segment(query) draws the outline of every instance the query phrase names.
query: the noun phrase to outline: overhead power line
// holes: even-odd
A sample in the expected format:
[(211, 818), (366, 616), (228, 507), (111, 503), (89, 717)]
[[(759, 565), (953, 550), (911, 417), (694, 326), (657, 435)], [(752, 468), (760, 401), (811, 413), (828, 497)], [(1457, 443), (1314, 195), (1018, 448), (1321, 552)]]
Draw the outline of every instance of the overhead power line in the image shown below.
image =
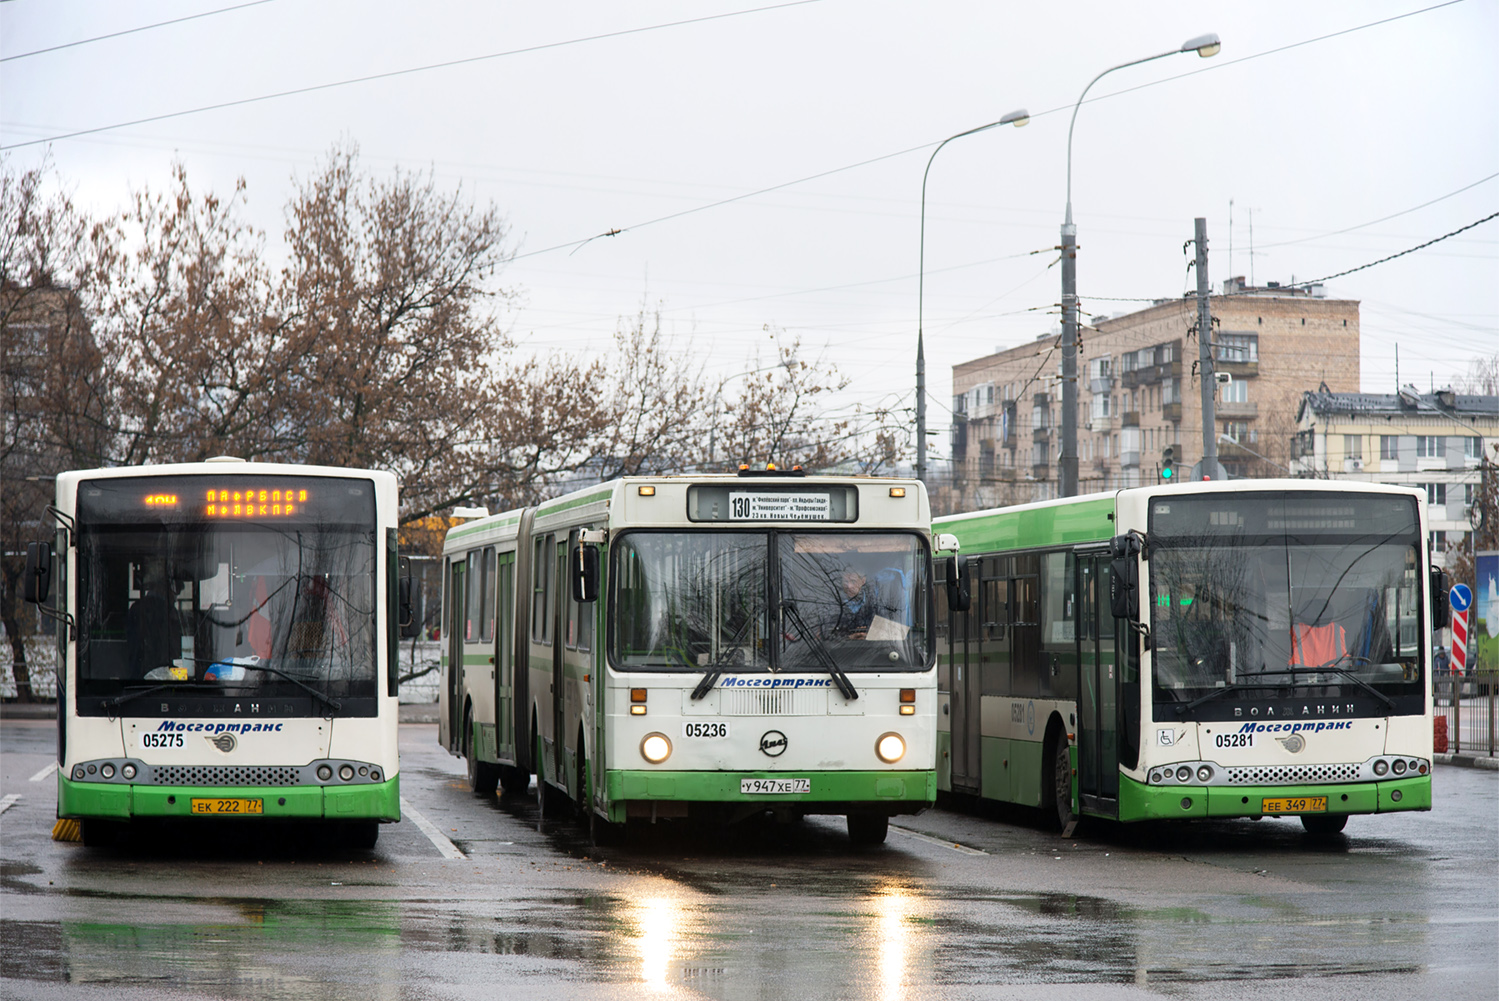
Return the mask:
[[(611, 237), (699, 212), (709, 210), (902, 156), (931, 149), (940, 144), (940, 140), (921, 144), (748, 192), (624, 227), (613, 227), (591, 236), (516, 255), (515, 260), (557, 251), (577, 248), (596, 239)], [(1210, 72), (1393, 22), (1464, 2), (1466, 0), (1446, 0), (1441, 3), (1273, 48), (1236, 59), (1218, 62), (1205, 67), (1087, 98), (1082, 103), (1093, 103), (1204, 73)], [(1071, 103), (1031, 114), (1031, 120), (1071, 110), (1077, 105)], [(997, 121), (969, 131), (976, 132), (1001, 124)]]
[(0, 150), (13, 149), (212, 111), (236, 107), (277, 99), (435, 70), (647, 32), (821, 2), (821, 0), (791, 0), (783, 3), (609, 32), (577, 38), (395, 70), (229, 101), (117, 123), (1, 146)]
[(191, 15), (70, 42), (9, 56), (0, 57), (0, 63), (12, 61), (130, 34), (255, 6), (274, 1), (272, 0), (252, 0), (248, 2)]
[(1285, 241), (1260, 245), (1260, 249), (1266, 249), (1294, 245), (1319, 240), (1352, 232), (1388, 221), (1433, 205), (1495, 179), (1499, 177), (1499, 173), (1493, 173), (1472, 183), (1418, 205), (1374, 220), (1336, 231)]
[(1369, 263), (1324, 277), (1304, 282), (1297, 282), (1295, 288), (1314, 285), (1370, 268), (1418, 251), (1499, 217), (1499, 211), (1459, 228), (1418, 245)]

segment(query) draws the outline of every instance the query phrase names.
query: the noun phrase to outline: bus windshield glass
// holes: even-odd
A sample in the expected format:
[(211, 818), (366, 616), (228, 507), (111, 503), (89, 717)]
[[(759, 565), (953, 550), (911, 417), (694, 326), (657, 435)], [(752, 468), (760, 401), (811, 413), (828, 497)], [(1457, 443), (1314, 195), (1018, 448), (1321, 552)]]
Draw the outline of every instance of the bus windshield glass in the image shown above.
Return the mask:
[(1244, 714), (1244, 704), (1287, 712), (1289, 702), (1335, 704), (1341, 712), (1422, 712), (1424, 703), (1421, 633), (1420, 538), (1415, 501), (1411, 497), (1290, 492), (1246, 492), (1152, 499), (1149, 529), (1149, 598), (1157, 714), (1164, 703), (1193, 705), (1193, 718), (1228, 718)]
[(928, 556), (920, 537), (912, 533), (728, 532), (641, 532), (624, 535), (614, 548), (612, 656), (621, 669), (720, 671), (727, 673), (775, 671), (819, 672), (829, 657), (845, 671), (922, 670), (930, 660)]
[[(78, 492), (78, 699), (80, 712), (122, 707), (139, 692), (190, 693), (196, 701), (208, 698), (313, 700), (318, 715), (325, 715), (344, 699), (371, 703), (376, 694), (376, 547), (374, 485), (363, 479), (239, 475), (98, 479), (81, 483)], [(140, 698), (143, 710), (155, 711), (163, 699)]]

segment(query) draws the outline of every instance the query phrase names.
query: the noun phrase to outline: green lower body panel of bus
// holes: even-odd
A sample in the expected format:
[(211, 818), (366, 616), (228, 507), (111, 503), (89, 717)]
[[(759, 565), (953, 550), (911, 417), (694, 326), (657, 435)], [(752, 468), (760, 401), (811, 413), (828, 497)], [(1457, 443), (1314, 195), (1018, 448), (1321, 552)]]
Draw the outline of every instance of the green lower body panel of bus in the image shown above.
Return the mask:
[(75, 819), (190, 818), (215, 816), (254, 819), (400, 820), (399, 775), (382, 782), (335, 787), (304, 786), (282, 787), (223, 787), (157, 786), (80, 782), (58, 778), (58, 817)]
[(1118, 802), (1118, 820), (1128, 821), (1274, 816), (1320, 813), (1335, 814), (1362, 814), (1431, 809), (1431, 779), (1429, 775), (1377, 782), (1279, 786), (1149, 786), (1121, 775)]
[[(895, 814), (917, 812), (935, 803), (936, 770), (892, 771), (716, 772), (610, 770), (604, 775), (609, 799), (618, 806), (627, 801), (745, 804), (754, 803), (771, 807), (784, 804), (852, 804)], [(781, 782), (790, 783), (805, 779), (810, 786), (805, 792), (744, 791), (743, 783)]]

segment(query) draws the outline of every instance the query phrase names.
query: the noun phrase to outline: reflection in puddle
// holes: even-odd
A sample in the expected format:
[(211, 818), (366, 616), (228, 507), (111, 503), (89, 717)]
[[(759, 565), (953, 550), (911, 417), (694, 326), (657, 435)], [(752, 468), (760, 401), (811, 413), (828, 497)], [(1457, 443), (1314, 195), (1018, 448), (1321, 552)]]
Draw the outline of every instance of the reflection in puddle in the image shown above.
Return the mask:
[(881, 997), (890, 1001), (903, 997), (907, 979), (907, 967), (911, 944), (912, 928), (910, 922), (915, 901), (905, 889), (898, 886), (888, 886), (877, 890), (873, 898), (877, 917), (877, 981), (881, 989)]
[(682, 916), (677, 901), (658, 897), (644, 900), (634, 905), (633, 922), (636, 928), (635, 944), (639, 950), (641, 979), (652, 989), (665, 992), (671, 988), (670, 976), (677, 953)]

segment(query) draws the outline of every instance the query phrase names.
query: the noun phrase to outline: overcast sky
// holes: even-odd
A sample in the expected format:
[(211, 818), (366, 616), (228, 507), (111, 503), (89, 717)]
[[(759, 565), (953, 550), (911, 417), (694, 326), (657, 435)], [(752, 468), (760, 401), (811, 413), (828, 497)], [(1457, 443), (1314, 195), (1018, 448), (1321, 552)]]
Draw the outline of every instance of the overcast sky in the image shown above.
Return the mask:
[[(1347, 2), (1017, 3), (820, 1), (759, 8), (754, 1), (529, 4), (266, 0), (153, 3), (0, 0), (0, 145), (18, 169), (49, 158), (79, 199), (98, 211), (119, 209), (135, 187), (165, 187), (175, 157), (197, 185), (225, 191), (243, 175), (253, 221), (278, 236), (293, 177), (309, 175), (337, 141), (358, 142), (367, 169), (427, 168), (507, 215), (517, 256), (504, 279), (522, 294), (508, 322), (527, 350), (605, 351), (621, 315), (659, 303), (680, 349), (724, 375), (745, 371), (768, 326), (789, 331), (855, 381), (848, 403), (912, 405), (922, 173), (935, 142), (1026, 107), (1034, 120), (953, 141), (936, 157), (927, 187), (925, 319), (931, 427), (947, 426), (952, 364), (1032, 339), (1056, 326), (1061, 269), (1052, 266), (1066, 197), (1067, 119), (1082, 90), (1098, 72), (1216, 31), (1224, 46), (1215, 59), (1181, 54), (1107, 75), (1078, 114), (1071, 175), (1083, 309), (1111, 316), (1195, 287), (1182, 254), (1197, 215), (1208, 219), (1213, 287), (1232, 274), (1288, 284), (1343, 272), (1443, 235), (1499, 211), (1499, 2)], [(1392, 391), (1397, 344), (1402, 382), (1443, 384), (1478, 355), (1499, 352), (1499, 218), (1417, 253), (1327, 282), (1328, 295), (1362, 301), (1362, 388)], [(320, 89), (188, 114), (175, 113), (311, 87)], [(459, 60), (464, 63), (336, 86), (323, 85)], [(617, 227), (619, 236), (575, 243)]]

